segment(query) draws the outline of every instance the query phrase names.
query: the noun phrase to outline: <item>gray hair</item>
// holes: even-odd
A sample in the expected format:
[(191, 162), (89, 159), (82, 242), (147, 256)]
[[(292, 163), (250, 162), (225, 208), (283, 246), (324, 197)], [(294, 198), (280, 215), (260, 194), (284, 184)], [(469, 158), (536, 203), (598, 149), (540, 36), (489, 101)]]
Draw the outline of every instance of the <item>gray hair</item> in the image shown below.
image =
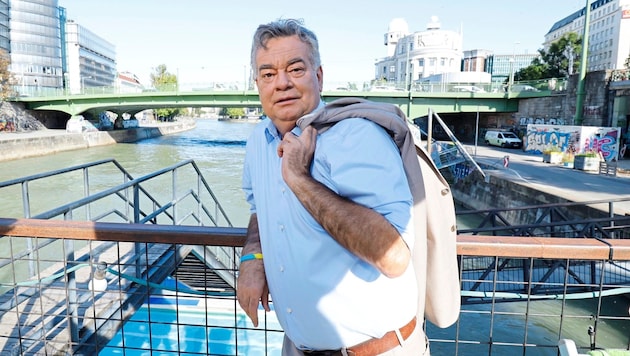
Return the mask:
[(256, 54), (259, 49), (267, 49), (267, 42), (271, 39), (285, 37), (296, 36), (311, 49), (309, 59), (312, 65), (317, 68), (321, 65), (321, 61), (319, 51), (318, 41), (315, 33), (303, 26), (303, 20), (291, 19), (280, 19), (267, 24), (263, 24), (259, 26), (254, 34), (251, 51), (251, 66), (254, 77), (257, 77), (258, 71), (255, 58)]

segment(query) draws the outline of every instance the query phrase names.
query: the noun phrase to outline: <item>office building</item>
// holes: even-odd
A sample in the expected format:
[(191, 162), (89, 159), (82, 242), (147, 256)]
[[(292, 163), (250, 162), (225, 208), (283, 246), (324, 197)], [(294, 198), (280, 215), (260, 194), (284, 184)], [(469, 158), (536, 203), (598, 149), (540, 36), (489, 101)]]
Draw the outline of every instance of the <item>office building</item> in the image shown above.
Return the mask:
[[(590, 3), (590, 13), (588, 37), (588, 52), (587, 71), (596, 71), (610, 69), (623, 69), (626, 61), (630, 56), (630, 0), (598, 0)], [(570, 32), (576, 33), (582, 37), (584, 30), (586, 6), (555, 23), (545, 36), (544, 49), (547, 50), (551, 44)], [(576, 58), (581, 54), (572, 52), (571, 54)]]
[(72, 20), (67, 20), (65, 24), (65, 36), (67, 71), (67, 89), (72, 93), (79, 93), (90, 87), (114, 87), (117, 79), (116, 58), (115, 46)]
[(6, 51), (7, 55), (10, 51), (10, 45), (9, 22), (9, 0), (0, 0), (0, 50)]
[(57, 0), (0, 0), (0, 48), (8, 53), (11, 63), (9, 68), (15, 80), (15, 89), (18, 94), (26, 96), (31, 95), (59, 94), (66, 90), (75, 93), (88, 86), (104, 86), (113, 87), (117, 78), (114, 46), (71, 20), (67, 21), (65, 8), (59, 7)]
[[(16, 80), (17, 90), (23, 95), (42, 93), (54, 89), (61, 88), (63, 83), (61, 32), (59, 18), (59, 9), (56, 0), (11, 0), (8, 13), (9, 30), (11, 70)], [(2, 33), (0, 33), (0, 41), (2, 41)], [(0, 30), (4, 30), (1, 24)]]

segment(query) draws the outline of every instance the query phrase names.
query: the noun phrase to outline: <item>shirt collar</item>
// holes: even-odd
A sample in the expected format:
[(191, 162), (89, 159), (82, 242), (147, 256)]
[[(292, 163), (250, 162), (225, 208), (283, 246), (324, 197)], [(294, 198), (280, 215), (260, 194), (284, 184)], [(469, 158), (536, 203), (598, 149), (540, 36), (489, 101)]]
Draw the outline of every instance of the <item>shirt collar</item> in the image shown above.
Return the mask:
[[(267, 141), (267, 143), (271, 143), (276, 138), (280, 139), (279, 133), (277, 129), (270, 118), (266, 119), (268, 120), (267, 126), (265, 130), (265, 134)], [(297, 136), (301, 136), (302, 131), (297, 125), (290, 131)], [(319, 109), (325, 105), (324, 101), (322, 100), (321, 99), (317, 107), (314, 111), (318, 110)]]

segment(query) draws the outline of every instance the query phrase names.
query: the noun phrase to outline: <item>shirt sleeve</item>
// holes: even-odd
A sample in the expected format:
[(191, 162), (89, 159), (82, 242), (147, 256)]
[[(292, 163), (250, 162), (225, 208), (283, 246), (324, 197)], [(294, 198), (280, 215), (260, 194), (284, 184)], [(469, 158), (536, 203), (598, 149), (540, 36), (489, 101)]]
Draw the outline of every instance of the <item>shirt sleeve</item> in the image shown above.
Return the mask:
[(383, 128), (373, 122), (363, 119), (346, 119), (336, 124), (321, 136), (317, 149), (321, 151), (316, 156), (314, 176), (338, 194), (355, 202), (373, 209), (385, 217), (403, 236), (410, 235), (413, 228), (411, 219), (413, 200), (405, 173), (400, 153), (393, 140)]

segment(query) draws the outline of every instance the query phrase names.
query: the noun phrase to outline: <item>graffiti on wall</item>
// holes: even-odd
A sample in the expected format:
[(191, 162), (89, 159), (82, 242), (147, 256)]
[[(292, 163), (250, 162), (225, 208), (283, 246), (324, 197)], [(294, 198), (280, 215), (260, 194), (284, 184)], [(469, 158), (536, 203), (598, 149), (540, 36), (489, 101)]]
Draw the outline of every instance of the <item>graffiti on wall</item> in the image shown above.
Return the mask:
[(15, 126), (12, 120), (4, 119), (5, 118), (0, 118), (0, 132), (14, 132), (15, 130)]
[(591, 136), (586, 137), (584, 141), (583, 151), (601, 152), (605, 160), (609, 161), (617, 157), (619, 149), (619, 130), (615, 129), (609, 130), (602, 130), (603, 132), (598, 132)]
[(519, 121), (519, 125), (525, 126), (529, 124), (544, 125), (565, 125), (566, 123), (565, 119), (561, 118), (537, 118), (525, 117), (521, 117)]
[(616, 159), (619, 153), (620, 129), (613, 127), (570, 126), (532, 125), (528, 125), (526, 135), (526, 145), (525, 150), (529, 152), (541, 154), (544, 150), (554, 146), (559, 148), (563, 152), (576, 154), (586, 152), (599, 152), (607, 162)]
[(542, 126), (532, 126), (528, 126), (526, 144), (526, 150), (535, 153), (541, 154), (546, 149), (553, 146), (560, 148), (562, 152), (576, 152), (579, 148), (577, 144), (579, 141), (580, 135), (580, 131), (558, 130)]

